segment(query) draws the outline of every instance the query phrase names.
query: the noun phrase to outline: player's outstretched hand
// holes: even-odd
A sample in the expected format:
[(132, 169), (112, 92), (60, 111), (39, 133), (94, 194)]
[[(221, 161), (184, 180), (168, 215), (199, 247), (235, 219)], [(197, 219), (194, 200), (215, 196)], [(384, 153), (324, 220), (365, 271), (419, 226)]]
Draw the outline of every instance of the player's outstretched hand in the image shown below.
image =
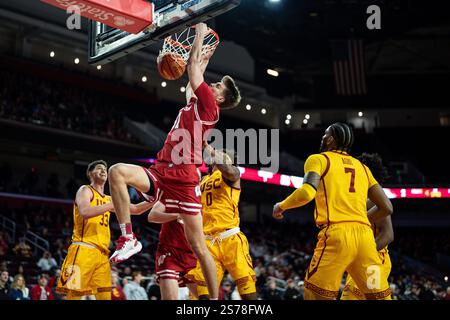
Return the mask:
[(204, 35), (205, 36), (207, 34), (208, 30), (208, 28), (206, 24), (204, 23), (198, 23), (196, 26), (195, 24), (196, 34), (200, 35)]
[(279, 220), (284, 218), (283, 212), (285, 211), (280, 208), (279, 203), (276, 203), (273, 208), (273, 215), (272, 213), (273, 218), (274, 218)]
[(215, 52), (216, 47), (208, 46), (204, 46), (203, 50), (202, 59), (204, 61), (209, 61)]

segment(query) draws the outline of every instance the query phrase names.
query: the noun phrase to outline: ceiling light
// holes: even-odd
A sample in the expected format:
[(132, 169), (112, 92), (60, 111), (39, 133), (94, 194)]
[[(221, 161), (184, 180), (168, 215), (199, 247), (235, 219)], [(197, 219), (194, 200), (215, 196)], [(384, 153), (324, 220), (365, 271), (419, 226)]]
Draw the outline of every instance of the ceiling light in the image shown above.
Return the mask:
[(271, 69), (267, 69), (267, 74), (268, 74), (274, 77), (278, 77), (279, 75), (278, 71)]

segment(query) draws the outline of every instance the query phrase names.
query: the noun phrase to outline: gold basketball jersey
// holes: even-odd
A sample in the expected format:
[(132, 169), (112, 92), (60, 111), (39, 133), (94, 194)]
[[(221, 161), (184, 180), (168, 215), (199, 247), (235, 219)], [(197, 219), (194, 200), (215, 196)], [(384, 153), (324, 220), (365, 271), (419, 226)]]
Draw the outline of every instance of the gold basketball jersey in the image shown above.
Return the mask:
[(331, 151), (316, 155), (310, 156), (316, 158), (321, 162), (322, 172), (318, 172), (321, 176), (321, 181), (317, 190), (315, 216), (315, 221), (318, 226), (327, 225), (331, 223), (348, 222), (359, 222), (371, 226), (367, 216), (367, 209), (366, 205), (368, 196), (368, 190), (377, 183), (370, 170), (358, 160), (343, 152), (337, 152)]
[[(107, 251), (110, 243), (110, 232), (109, 223), (110, 213), (109, 211), (105, 212), (101, 215), (88, 219), (84, 219), (79, 213), (76, 203), (74, 203), (73, 210), (74, 226), (73, 231), (72, 242), (82, 242), (94, 245), (103, 250)], [(92, 190), (93, 196), (90, 205), (93, 207), (102, 205), (110, 202), (110, 198), (106, 195), (102, 195), (91, 186), (87, 186)]]
[(239, 199), (241, 190), (237, 188), (232, 187), (225, 182), (220, 171), (216, 170), (210, 175), (203, 178), (200, 186), (202, 194), (201, 198), (202, 202), (203, 228), (205, 234), (213, 234), (224, 231), (228, 229), (234, 228), (239, 226), (240, 220), (238, 208)]

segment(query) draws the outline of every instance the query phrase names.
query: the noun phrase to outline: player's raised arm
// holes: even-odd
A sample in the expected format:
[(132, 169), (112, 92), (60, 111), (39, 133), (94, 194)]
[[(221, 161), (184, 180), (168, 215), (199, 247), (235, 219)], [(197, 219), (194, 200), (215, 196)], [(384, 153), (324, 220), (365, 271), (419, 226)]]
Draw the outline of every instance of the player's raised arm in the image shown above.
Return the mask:
[(276, 219), (283, 219), (283, 212), (286, 210), (298, 207), (305, 205), (315, 198), (316, 193), (319, 185), (321, 176), (325, 170), (326, 164), (324, 166), (323, 160), (321, 155), (311, 155), (306, 161), (304, 167), (305, 174), (302, 186), (296, 190), (289, 196), (283, 201), (275, 204), (273, 211), (273, 217)]
[(190, 85), (194, 92), (204, 81), (203, 73), (202, 70), (202, 50), (204, 39), (207, 33), (207, 27), (205, 23), (200, 23), (195, 26), (196, 31), (196, 35), (191, 49), (187, 67), (189, 78)]
[(177, 219), (181, 221), (180, 214), (174, 213), (169, 213), (165, 212), (165, 206), (160, 202), (156, 202), (148, 216), (148, 222), (160, 224), (172, 221)]
[(147, 211), (153, 207), (154, 203), (151, 203), (147, 201), (144, 201), (137, 204), (130, 204), (130, 213), (133, 215), (139, 215)]
[(91, 206), (90, 202), (93, 195), (92, 190), (87, 186), (82, 186), (77, 192), (75, 200), (75, 204), (77, 205), (79, 214), (85, 219), (87, 219), (101, 215), (108, 211), (113, 211), (114, 207), (112, 202), (98, 206)]
[[(206, 55), (202, 55), (200, 65), (200, 71), (202, 75), (203, 75), (208, 65), (210, 57), (213, 55), (214, 51), (215, 50), (210, 50)], [(191, 86), (190, 82), (188, 82), (188, 83), (186, 86), (186, 102), (189, 103), (192, 97), (195, 97), (194, 91)]]
[(205, 142), (205, 146), (204, 150), (210, 155), (212, 161), (221, 173), (224, 178), (228, 181), (234, 183), (240, 181), (240, 172), (238, 168), (232, 164), (233, 162), (228, 155), (221, 151), (215, 149), (211, 146)]

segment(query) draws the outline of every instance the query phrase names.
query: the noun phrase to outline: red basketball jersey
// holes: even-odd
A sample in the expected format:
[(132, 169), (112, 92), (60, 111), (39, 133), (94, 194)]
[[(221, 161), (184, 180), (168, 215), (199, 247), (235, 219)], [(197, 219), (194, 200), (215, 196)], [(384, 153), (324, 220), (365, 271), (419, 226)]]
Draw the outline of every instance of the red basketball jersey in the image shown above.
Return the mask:
[(195, 164), (197, 167), (202, 165), (202, 159), (203, 137), (206, 130), (213, 128), (219, 119), (219, 108), (216, 103), (212, 90), (204, 81), (194, 92), (196, 97), (192, 97), (190, 101), (185, 107), (180, 110), (172, 128), (167, 137), (163, 147), (157, 155), (157, 160), (161, 162), (167, 162), (177, 164)]
[(169, 222), (162, 224), (162, 225), (159, 237), (159, 244), (165, 246), (169, 246), (188, 251), (191, 251), (191, 248), (185, 237), (184, 229), (183, 225), (176, 220)]

